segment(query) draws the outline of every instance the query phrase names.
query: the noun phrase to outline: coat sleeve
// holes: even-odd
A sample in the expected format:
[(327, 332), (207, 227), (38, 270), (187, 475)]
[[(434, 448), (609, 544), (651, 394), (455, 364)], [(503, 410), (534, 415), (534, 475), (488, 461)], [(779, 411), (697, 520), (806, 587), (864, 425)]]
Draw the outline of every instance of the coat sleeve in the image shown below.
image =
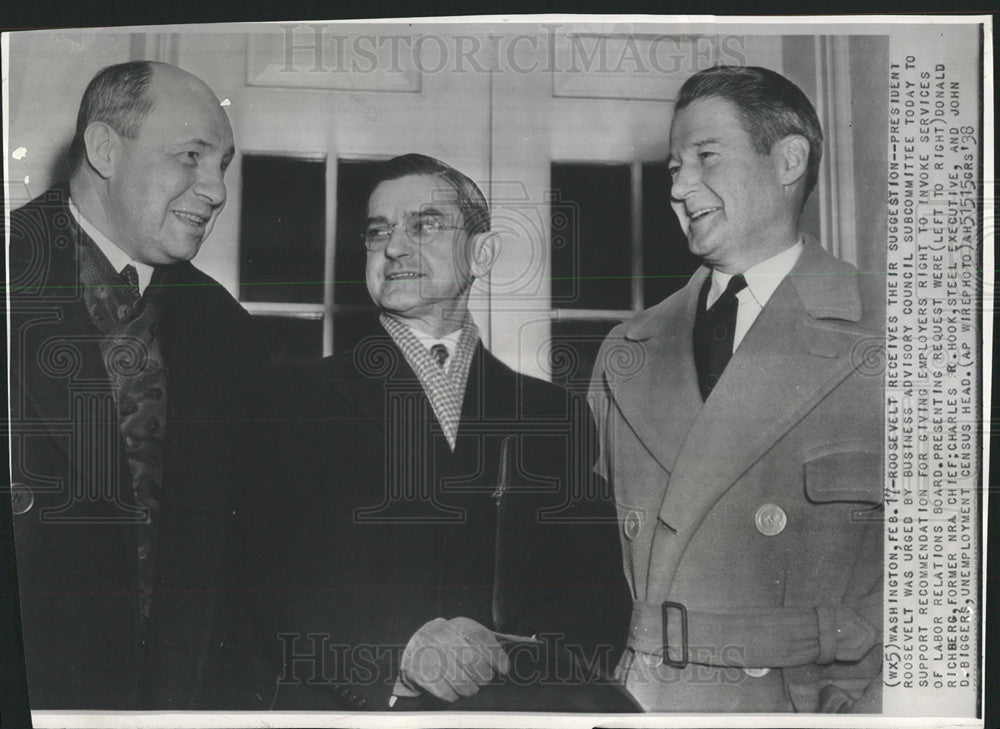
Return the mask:
[(269, 707), (280, 665), (271, 645), (262, 638), (264, 597), (269, 593), (261, 586), (266, 572), (261, 569), (264, 540), (272, 528), (265, 516), (268, 499), (275, 495), (273, 472), (266, 467), (274, 436), (270, 429), (274, 377), (269, 366), (269, 346), (250, 315), (234, 302), (226, 300), (219, 305), (231, 307), (230, 330), (234, 351), (228, 384), (233, 392), (228, 445), (235, 491), (233, 534), (233, 571), (230, 588), (223, 596), (223, 637), (216, 656), (206, 671), (196, 708), (200, 710), (263, 710)]
[(594, 471), (600, 477), (610, 482), (611, 476), (607, 445), (608, 419), (610, 404), (610, 400), (606, 385), (604, 364), (608, 349), (608, 338), (602, 344), (598, 354), (592, 374), (588, 394), (588, 403), (590, 407), (596, 429), (596, 440), (597, 446), (594, 463)]
[(533, 502), (530, 510), (519, 515), (526, 534), (521, 543), (535, 545), (529, 550), (543, 562), (532, 567), (536, 575), (526, 575), (522, 581), (538, 585), (527, 589), (523, 616), (510, 632), (548, 634), (549, 646), (559, 643), (583, 675), (609, 675), (623, 648), (631, 607), (630, 595), (624, 578), (616, 508), (609, 483), (594, 471), (597, 433), (582, 392), (570, 397), (569, 446), (553, 469), (559, 480), (558, 498), (549, 497)]

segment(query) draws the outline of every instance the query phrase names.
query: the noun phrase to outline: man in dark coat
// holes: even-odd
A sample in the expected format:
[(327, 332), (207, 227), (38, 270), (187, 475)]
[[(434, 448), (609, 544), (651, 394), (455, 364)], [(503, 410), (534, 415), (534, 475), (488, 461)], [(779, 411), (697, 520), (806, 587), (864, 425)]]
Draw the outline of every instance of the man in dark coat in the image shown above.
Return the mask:
[(217, 98), (201, 80), (168, 64), (133, 62), (105, 68), (94, 77), (83, 96), (71, 153), (72, 172), (68, 187), (53, 188), (10, 215), (11, 384), (14, 533), (30, 701), (33, 709), (191, 709), (199, 705), (199, 691), (227, 642), (226, 597), (235, 574), (233, 528), (242, 484), (234, 471), (236, 430), (246, 418), (244, 387), (263, 364), (265, 349), (246, 311), (217, 283), (190, 264), (226, 201), (225, 170), (234, 153), (232, 130)]
[[(368, 291), (381, 310), (380, 328), (348, 353), (285, 370), (273, 399), (279, 409), (269, 422), (271, 440), (294, 460), (278, 459), (280, 478), (262, 510), (261, 547), (259, 586), (265, 589), (267, 640), (282, 662), (274, 708), (389, 709), (445, 706), (507, 676), (507, 687), (544, 686), (539, 693), (477, 705), (510, 708), (603, 708), (592, 684), (607, 674), (626, 629), (629, 603), (622, 576), (615, 512), (609, 492), (591, 473), (594, 430), (584, 401), (549, 383), (515, 373), (485, 349), (466, 306), (472, 281), (487, 274), (500, 250), (483, 194), (469, 178), (439, 161), (417, 154), (386, 162), (369, 199), (365, 237)], [(583, 687), (568, 704), (554, 696), (566, 683)], [(482, 696), (514, 696), (491, 686)]]

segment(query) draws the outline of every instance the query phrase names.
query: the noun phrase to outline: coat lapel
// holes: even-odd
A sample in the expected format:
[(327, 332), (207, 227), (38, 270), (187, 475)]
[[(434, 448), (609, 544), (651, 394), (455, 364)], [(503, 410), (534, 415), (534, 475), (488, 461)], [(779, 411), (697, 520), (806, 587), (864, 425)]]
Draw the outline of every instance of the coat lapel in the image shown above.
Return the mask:
[[(122, 543), (129, 574), (135, 575), (137, 555), (134, 504), (129, 467), (115, 413), (92, 402), (79, 413), (73, 413), (73, 392), (96, 395), (110, 408), (111, 389), (100, 348), (102, 333), (92, 322), (80, 287), (78, 245), (89, 240), (76, 223), (67, 206), (68, 190), (56, 188), (47, 192), (36, 221), (40, 227), (23, 232), (18, 244), (30, 244), (29, 258), (18, 262), (30, 268), (23, 297), (15, 288), (11, 293), (12, 334), (20, 339), (11, 347), (14, 355), (11, 390), (20, 412), (19, 419), (12, 431), (36, 434), (42, 429), (52, 436), (51, 442), (61, 452), (65, 469), (59, 474), (59, 464), (51, 464), (58, 474), (41, 474), (40, 481), (50, 480), (67, 495), (65, 506), (49, 513), (46, 518), (94, 520), (92, 509), (97, 508), (102, 522), (114, 522)], [(88, 501), (78, 513), (78, 493), (103, 493), (111, 486), (115, 495), (103, 505)], [(95, 442), (106, 442), (111, 450), (90, 463)], [(34, 418), (26, 420), (22, 404), (30, 403)], [(65, 375), (53, 374), (45, 369), (62, 370), (67, 363), (71, 366)], [(25, 451), (13, 454), (17, 462), (24, 463)], [(18, 438), (19, 447), (26, 449), (24, 438)], [(43, 287), (35, 296), (31, 287)]]
[[(42, 296), (29, 298), (13, 294), (12, 315), (15, 319), (14, 336), (20, 337), (19, 345), (12, 348), (21, 361), (13, 363), (15, 372), (22, 373), (15, 387), (32, 406), (42, 424), (51, 429), (56, 436), (65, 435), (70, 422), (69, 385), (107, 388), (108, 384), (99, 345), (103, 335), (90, 319), (80, 286), (77, 255), (79, 239), (85, 235), (76, 225), (65, 206), (59, 210), (69, 222), (64, 230), (71, 238), (65, 246), (50, 245), (48, 241), (49, 267), (44, 278), (37, 284), (44, 287)], [(50, 374), (49, 370), (63, 370), (66, 363), (71, 367), (64, 380), (58, 374)], [(45, 340), (40, 342), (36, 333), (31, 331), (35, 326), (45, 333)], [(46, 227), (55, 225), (51, 220), (46, 220)], [(56, 438), (63, 447), (63, 438)], [(68, 459), (71, 453), (64, 451)]]
[[(11, 313), (18, 342), (11, 349), (18, 361), (12, 362), (12, 394), (24, 399), (14, 405), (22, 414), (14, 430), (35, 433), (43, 429), (52, 435), (52, 442), (63, 454), (71, 482), (62, 485), (68, 492), (93, 479), (93, 464), (81, 463), (80, 443), (110, 439), (118, 444), (118, 456), (113, 465), (105, 461), (104, 466), (119, 471), (107, 473), (107, 477), (123, 476), (127, 485), (131, 480), (116, 417), (109, 418), (102, 408), (92, 403), (79, 413), (72, 412), (74, 392), (111, 399), (111, 391), (100, 348), (103, 334), (90, 318), (79, 280), (79, 245), (94, 245), (76, 223), (65, 203), (69, 192), (57, 189), (46, 195), (60, 204), (40, 210), (40, 229), (50, 236), (34, 240), (32, 254), (40, 257), (40, 278), (27, 283), (26, 296), (13, 291)], [(130, 488), (119, 489), (118, 496), (124, 506), (131, 503)], [(30, 403), (34, 418), (25, 421), (21, 403)], [(125, 521), (135, 518), (127, 509), (119, 516)], [(35, 296), (33, 286), (44, 287)]]
[[(364, 338), (354, 349), (351, 357), (331, 359), (332, 368), (328, 373), (327, 381), (346, 401), (367, 417), (385, 427), (387, 394), (410, 392), (417, 393), (430, 408), (430, 402), (418, 377), (395, 342), (381, 328)], [(458, 432), (459, 438), (463, 433), (463, 423), (482, 418), (487, 405), (483, 399), (489, 390), (481, 385), (502, 374), (497, 361), (489, 355), (479, 340), (469, 367)], [(504, 412), (514, 409), (514, 403), (502, 402)], [(491, 409), (495, 409), (500, 403), (494, 400)]]
[[(859, 341), (871, 333), (853, 324), (861, 319), (861, 300), (855, 271), (812, 243), (804, 251), (796, 267), (775, 292), (734, 355), (720, 381), (694, 421), (676, 461), (658, 515), (684, 544), (690, 539), (703, 519), (729, 488), (822, 399), (859, 365), (853, 354)], [(656, 563), (653, 567), (659, 574), (673, 574), (675, 564)], [(684, 549), (671, 548), (666, 559), (678, 560)], [(654, 547), (653, 561), (660, 557)]]
[[(702, 405), (694, 364), (692, 334), (699, 290), (708, 273), (706, 268), (697, 271), (682, 291), (641, 316), (625, 332), (625, 342), (613, 345), (607, 352), (604, 374), (615, 404), (643, 444), (669, 474)], [(615, 347), (622, 347), (622, 352), (616, 352)], [(616, 367), (616, 362), (626, 363)]]
[[(463, 395), (463, 401), (458, 433), (461, 437), (469, 429), (470, 425), (486, 418), (514, 418), (520, 405), (515, 399), (520, 395), (513, 387), (501, 390), (500, 385), (509, 381), (507, 375), (510, 371), (505, 369), (502, 364), (485, 349), (480, 340), (470, 362)], [(503, 397), (496, 397), (498, 390), (503, 391)]]
[(394, 393), (413, 391), (424, 394), (419, 380), (400, 349), (382, 328), (375, 329), (355, 346), (350, 355), (331, 359), (332, 369), (329, 373), (328, 383), (345, 400), (363, 415), (375, 422), (382, 428), (386, 426), (388, 398)]

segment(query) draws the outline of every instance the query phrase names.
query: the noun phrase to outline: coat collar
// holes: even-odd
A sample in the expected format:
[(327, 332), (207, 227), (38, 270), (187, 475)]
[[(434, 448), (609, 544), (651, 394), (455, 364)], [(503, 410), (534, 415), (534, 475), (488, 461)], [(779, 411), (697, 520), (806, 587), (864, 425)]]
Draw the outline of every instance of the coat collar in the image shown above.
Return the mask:
[[(694, 468), (702, 477), (727, 487), (799, 418), (856, 366), (850, 355), (858, 337), (872, 335), (857, 324), (864, 314), (856, 269), (827, 253), (815, 240), (808, 237), (799, 261), (774, 294), (737, 351), (709, 401), (703, 402), (699, 393), (693, 357), (692, 334), (699, 290), (710, 270), (702, 266), (681, 291), (624, 325), (624, 341), (613, 345), (632, 349), (627, 359), (636, 365), (627, 369), (606, 366), (604, 376), (614, 401), (643, 444), (667, 472)], [(723, 459), (704, 457), (710, 448), (720, 448), (728, 455)], [(770, 416), (756, 423), (764, 411)]]
[[(781, 285), (788, 283), (794, 287), (806, 312), (814, 319), (837, 319), (849, 322), (861, 322), (863, 310), (856, 268), (827, 252), (814, 237), (805, 234), (803, 250), (795, 266)], [(628, 323), (624, 336), (633, 341), (643, 341), (673, 333), (670, 324), (682, 312), (686, 315), (692, 304), (696, 304), (701, 285), (712, 270), (702, 265), (692, 276), (687, 285), (676, 295), (639, 314)]]
[[(699, 289), (709, 270), (702, 267), (680, 293), (641, 315), (624, 330), (626, 343), (639, 349), (634, 358), (645, 362), (632, 377), (608, 372), (605, 377), (618, 408), (644, 445), (669, 474), (669, 485), (663, 492), (656, 516), (671, 532), (669, 549), (651, 548), (649, 574), (673, 574), (685, 547), (706, 515), (731, 487), (823, 398), (860, 365), (856, 354), (860, 341), (882, 334), (868, 323), (874, 316), (864, 308), (856, 269), (825, 252), (815, 240), (809, 239), (797, 264), (778, 288), (743, 340), (709, 399), (702, 403), (693, 362), (692, 332)], [(670, 584), (649, 581), (647, 601), (664, 600), (669, 596)]]
[(709, 271), (703, 267), (697, 271), (683, 289), (625, 325), (624, 340), (606, 346), (604, 377), (619, 410), (649, 451), (668, 473), (672, 468), (674, 460), (702, 406), (694, 364), (692, 330), (700, 288)]
[(690, 534), (714, 503), (767, 451), (860, 364), (855, 355), (857, 344), (867, 333), (856, 328), (834, 327), (804, 311), (795, 285), (782, 285), (762, 312), (727, 367), (716, 388), (695, 417), (674, 462), (670, 485), (660, 507), (660, 518), (677, 532)]
[(409, 389), (421, 388), (419, 380), (402, 353), (387, 333), (382, 328), (376, 328), (349, 351), (327, 358), (323, 364), (325, 385), (365, 417), (378, 423), (384, 423), (386, 399), (390, 386)]
[[(391, 391), (417, 391), (423, 399), (427, 399), (419, 379), (394, 341), (383, 329), (377, 328), (350, 351), (329, 358), (325, 361), (324, 380), (337, 394), (366, 417), (384, 427), (386, 414), (386, 396)], [(470, 415), (479, 416), (485, 409), (494, 410), (483, 399), (491, 389), (485, 385), (508, 381), (514, 373), (488, 352), (480, 339), (476, 345), (468, 371), (462, 407), (462, 421)], [(496, 398), (496, 404), (513, 410), (515, 402), (506, 402), (506, 398)], [(463, 431), (460, 422), (459, 435)]]

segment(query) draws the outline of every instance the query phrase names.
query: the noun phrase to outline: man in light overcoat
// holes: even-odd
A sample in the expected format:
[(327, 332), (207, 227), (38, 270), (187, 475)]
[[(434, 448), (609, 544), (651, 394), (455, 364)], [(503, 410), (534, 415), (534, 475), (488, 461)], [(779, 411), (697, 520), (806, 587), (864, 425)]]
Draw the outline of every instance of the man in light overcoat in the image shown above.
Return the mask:
[(878, 712), (881, 703), (883, 527), (883, 388), (878, 362), (882, 351), (881, 279), (834, 257), (799, 227), (802, 208), (817, 179), (823, 137), (815, 111), (803, 93), (784, 77), (765, 69), (716, 67), (698, 73), (686, 82), (677, 101), (670, 144), (671, 202), (694, 252), (705, 262), (681, 291), (614, 329), (604, 343), (592, 379), (591, 398), (602, 441), (597, 471), (612, 481), (619, 512), (625, 571), (635, 599), (628, 643), (617, 672), (634, 698), (649, 711), (828, 712)]

